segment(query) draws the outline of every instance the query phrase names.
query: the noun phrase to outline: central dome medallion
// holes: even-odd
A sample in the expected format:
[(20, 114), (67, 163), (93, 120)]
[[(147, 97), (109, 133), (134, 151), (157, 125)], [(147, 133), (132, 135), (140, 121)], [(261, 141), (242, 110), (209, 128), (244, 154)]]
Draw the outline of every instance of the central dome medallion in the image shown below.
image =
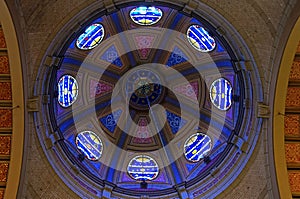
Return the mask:
[(126, 80), (126, 85), (125, 94), (126, 96), (130, 96), (130, 99), (129, 104), (132, 108), (140, 110), (147, 110), (153, 105), (159, 103), (163, 100), (165, 92), (165, 88), (162, 85), (161, 79), (158, 74), (150, 70), (142, 68), (133, 71), (129, 71), (128, 77), (124, 79)]

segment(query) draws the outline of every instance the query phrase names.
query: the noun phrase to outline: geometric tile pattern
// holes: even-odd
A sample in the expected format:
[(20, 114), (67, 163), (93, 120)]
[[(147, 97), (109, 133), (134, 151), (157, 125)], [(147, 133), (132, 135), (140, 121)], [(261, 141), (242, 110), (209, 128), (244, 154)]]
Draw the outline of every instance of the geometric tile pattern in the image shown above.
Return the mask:
[(6, 136), (2, 135), (1, 137), (0, 135), (0, 155), (10, 155), (11, 147), (11, 136)]
[(300, 137), (300, 133), (299, 124), (300, 115), (292, 114), (286, 114), (286, 117), (284, 117), (284, 126), (285, 136), (287, 136)]
[(1, 55), (0, 58), (0, 74), (8, 74), (10, 73), (9, 66), (8, 56), (6, 55)]
[(175, 46), (173, 51), (169, 57), (168, 62), (167, 60), (166, 66), (167, 66), (171, 67), (176, 65), (182, 63), (186, 62), (188, 59), (188, 58), (185, 54), (179, 47)]
[(171, 112), (167, 111), (166, 110), (167, 120), (167, 121), (169, 125), (171, 128), (172, 133), (175, 134), (188, 122), (179, 116)]
[(137, 47), (140, 59), (148, 59), (148, 57), (150, 53), (152, 46), (153, 48), (154, 36), (146, 35), (139, 35), (141, 36), (136, 36), (135, 39), (136, 49)]
[(199, 85), (197, 81), (193, 81), (191, 82), (190, 82), (186, 84), (176, 85), (174, 89), (177, 92), (183, 95), (189, 99), (197, 100), (197, 99), (199, 92)]
[(286, 102), (286, 106), (289, 107), (300, 107), (300, 87), (288, 87), (287, 91)]
[(148, 144), (153, 142), (153, 139), (149, 130), (150, 130), (148, 126), (147, 126), (148, 124), (147, 119), (143, 117), (141, 117), (138, 122), (138, 126), (137, 128), (135, 137), (132, 138), (132, 143), (137, 144)]
[(2, 109), (0, 109), (0, 128), (12, 128), (12, 110)]
[(109, 47), (101, 57), (101, 59), (107, 62), (115, 65), (119, 67), (122, 67), (123, 66), (122, 59), (121, 61), (120, 56), (115, 46), (113, 45)]
[(101, 118), (100, 117), (100, 121), (111, 133), (115, 133), (114, 132), (117, 126), (118, 121), (121, 115), (122, 111), (123, 110), (119, 109), (115, 111), (111, 114), (109, 114)]
[(3, 189), (1, 190), (0, 191), (0, 199), (3, 199), (4, 197), (5, 190)]
[(0, 163), (0, 182), (6, 182), (7, 180), (8, 171), (9, 165), (8, 163)]
[(300, 80), (300, 61), (294, 61), (291, 68), (290, 77), (289, 76), (290, 80)]
[(90, 82), (90, 98), (97, 97), (104, 95), (112, 91), (113, 89), (113, 85), (103, 81), (99, 81), (99, 82), (95, 80), (91, 79)]
[(300, 164), (300, 143), (285, 143), (285, 148), (286, 160), (289, 165), (289, 163), (293, 163), (296, 164), (294, 163)]
[(9, 82), (0, 82), (0, 100), (11, 100), (12, 98), (11, 83)]
[(290, 171), (292, 170), (288, 171), (289, 182), (290, 184), (291, 192), (293, 193), (298, 192), (299, 194), (300, 190), (300, 172), (298, 171)]
[(4, 33), (2, 29), (0, 29), (0, 48), (6, 48), (6, 41), (5, 43)]

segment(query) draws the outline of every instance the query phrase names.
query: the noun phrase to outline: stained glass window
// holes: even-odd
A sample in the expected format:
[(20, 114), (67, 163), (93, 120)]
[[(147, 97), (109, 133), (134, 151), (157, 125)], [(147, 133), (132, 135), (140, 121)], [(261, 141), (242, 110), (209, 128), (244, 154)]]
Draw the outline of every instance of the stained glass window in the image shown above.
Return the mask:
[(198, 25), (192, 25), (188, 28), (187, 33), (187, 38), (191, 45), (196, 49), (201, 52), (209, 52), (215, 49), (216, 45), (216, 43), (213, 37), (212, 38), (209, 34), (202, 26)]
[(58, 100), (59, 104), (63, 107), (68, 107), (72, 105), (76, 100), (78, 95), (78, 84), (75, 78), (69, 75), (64, 75), (59, 79), (58, 86)]
[(77, 47), (83, 50), (87, 50), (95, 48), (102, 40), (104, 36), (104, 27), (100, 24), (95, 23), (86, 28), (85, 32), (81, 34), (78, 38), (76, 42)]
[(102, 141), (101, 140), (94, 132), (90, 131), (83, 131), (76, 136), (76, 143), (77, 147), (85, 156), (87, 158), (90, 160), (97, 160), (101, 157), (103, 149)]
[(159, 171), (158, 165), (154, 159), (149, 156), (145, 155), (140, 155), (135, 157), (129, 162), (127, 170), (129, 175), (134, 179), (137, 180), (145, 181), (147, 180), (151, 180), (155, 179), (158, 175)]
[(202, 133), (198, 133), (194, 134), (187, 139), (184, 145), (184, 154), (187, 160), (188, 160), (192, 162), (198, 162), (199, 160), (204, 158), (210, 151), (212, 147), (212, 142), (209, 136)]
[(212, 83), (210, 89), (210, 98), (212, 102), (218, 109), (223, 110), (227, 110), (231, 107), (232, 101), (232, 87), (229, 81), (224, 78), (219, 78)]
[(159, 8), (151, 6), (152, 7), (141, 6), (136, 8), (135, 8), (130, 11), (130, 16), (132, 20), (136, 23), (140, 25), (152, 25), (156, 23), (161, 19), (163, 14), (161, 10)]

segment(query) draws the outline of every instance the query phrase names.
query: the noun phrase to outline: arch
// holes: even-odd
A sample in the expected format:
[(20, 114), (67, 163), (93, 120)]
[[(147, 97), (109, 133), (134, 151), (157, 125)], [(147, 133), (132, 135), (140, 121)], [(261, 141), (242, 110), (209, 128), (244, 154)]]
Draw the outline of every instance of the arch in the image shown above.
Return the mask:
[(24, 136), (24, 104), (23, 83), (21, 61), (19, 50), (19, 46), (16, 33), (14, 24), (10, 13), (5, 1), (0, 1), (0, 20), (4, 33), (7, 46), (8, 55), (9, 59), (10, 71), (12, 87), (12, 96), (13, 117), (12, 132), (11, 154), (6, 188), (4, 198), (16, 198), (19, 186), (21, 172), (23, 152)]
[(281, 96), (286, 96), (289, 78), (290, 71), (294, 57), (296, 52), (296, 48), (300, 39), (300, 19), (299, 17), (291, 32), (287, 41), (281, 61), (276, 86), (274, 102), (273, 117), (273, 148), (275, 167), (276, 177), (280, 198), (292, 198), (291, 192), (287, 185), (289, 184), (288, 179), (287, 167), (286, 162), (284, 144), (284, 122), (285, 102), (286, 98)]

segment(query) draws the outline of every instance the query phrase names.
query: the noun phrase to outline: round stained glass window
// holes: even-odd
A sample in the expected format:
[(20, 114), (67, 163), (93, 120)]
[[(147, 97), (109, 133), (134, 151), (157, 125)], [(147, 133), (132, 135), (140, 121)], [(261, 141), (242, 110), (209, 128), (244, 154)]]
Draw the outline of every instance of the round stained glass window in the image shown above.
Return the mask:
[(130, 11), (130, 16), (132, 20), (136, 23), (140, 25), (152, 25), (158, 22), (162, 17), (163, 13), (162, 13), (161, 9), (151, 6), (152, 7), (141, 6), (136, 8), (135, 8)]
[(78, 95), (78, 84), (75, 78), (69, 75), (64, 75), (59, 79), (58, 86), (58, 100), (59, 104), (63, 107), (68, 107), (72, 105), (76, 100)]
[(229, 81), (224, 78), (219, 78), (212, 83), (210, 89), (210, 97), (211, 101), (218, 109), (223, 110), (227, 110), (231, 107), (232, 101), (232, 87)]
[(187, 33), (187, 38), (191, 45), (197, 50), (201, 52), (209, 52), (215, 49), (216, 45), (216, 43), (213, 37), (212, 38), (209, 34), (202, 26), (198, 25), (192, 25), (188, 28)]
[(94, 132), (90, 131), (86, 131), (79, 133), (76, 137), (76, 143), (77, 147), (85, 156), (87, 158), (90, 160), (97, 160), (101, 157), (103, 149), (102, 141), (101, 140)]
[(154, 159), (149, 156), (145, 155), (140, 155), (135, 157), (129, 162), (127, 170), (130, 177), (136, 180), (140, 180), (143, 181), (149, 180), (150, 181), (154, 179), (158, 176), (159, 170), (158, 165)]
[(209, 136), (202, 133), (196, 133), (188, 138), (185, 143), (184, 146), (184, 154), (187, 160), (191, 161), (192, 162), (197, 162), (209, 153), (212, 147), (212, 142), (210, 137)]
[(100, 24), (95, 23), (86, 28), (85, 32), (81, 34), (78, 38), (76, 42), (76, 46), (81, 49), (83, 50), (87, 50), (95, 48), (101, 42), (104, 37), (104, 27)]

